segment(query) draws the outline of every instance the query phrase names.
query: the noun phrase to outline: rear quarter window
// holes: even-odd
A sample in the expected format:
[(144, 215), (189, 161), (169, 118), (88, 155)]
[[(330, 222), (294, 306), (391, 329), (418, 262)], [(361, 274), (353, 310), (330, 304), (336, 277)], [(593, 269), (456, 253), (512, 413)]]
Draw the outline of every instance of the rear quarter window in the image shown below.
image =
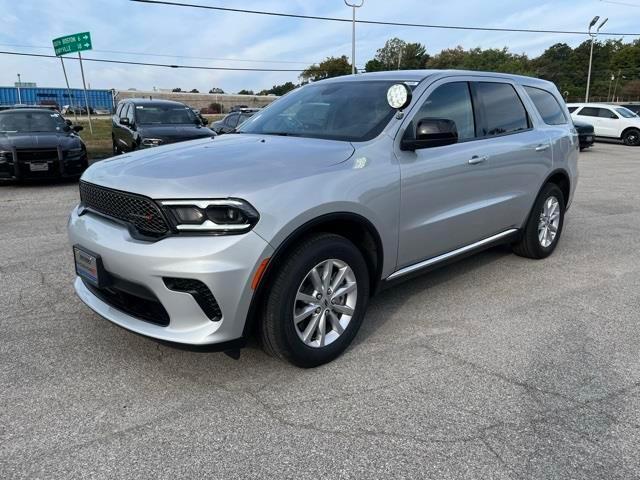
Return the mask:
[(552, 94), (542, 89), (524, 86), (524, 88), (527, 93), (533, 102), (544, 122), (549, 125), (559, 125), (566, 124), (568, 120), (567, 119), (560, 104)]

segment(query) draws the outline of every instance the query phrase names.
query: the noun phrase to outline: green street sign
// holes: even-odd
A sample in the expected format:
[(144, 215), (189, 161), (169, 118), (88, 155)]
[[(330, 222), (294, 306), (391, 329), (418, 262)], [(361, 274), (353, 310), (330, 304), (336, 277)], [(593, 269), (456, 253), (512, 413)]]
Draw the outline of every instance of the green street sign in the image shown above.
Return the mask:
[(92, 49), (91, 37), (89, 31), (57, 38), (52, 41), (56, 56), (60, 56), (65, 54), (79, 52)]

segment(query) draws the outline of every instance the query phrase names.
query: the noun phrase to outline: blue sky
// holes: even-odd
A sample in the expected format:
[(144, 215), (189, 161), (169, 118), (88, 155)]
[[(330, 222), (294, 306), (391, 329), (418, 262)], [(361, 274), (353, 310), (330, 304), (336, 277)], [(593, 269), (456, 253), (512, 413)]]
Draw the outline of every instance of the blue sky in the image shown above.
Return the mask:
[[(2, 27), (0, 31), (0, 50), (40, 53), (52, 53), (51, 38), (90, 29), (95, 50), (85, 56), (150, 62), (232, 66), (284, 68), (301, 68), (332, 55), (351, 54), (351, 24), (282, 18), (133, 3), (126, 0), (0, 0)], [(427, 0), (367, 0), (357, 14), (363, 19), (408, 22), (524, 28), (584, 30), (592, 16), (610, 17), (605, 31), (640, 32), (640, 0), (625, 0), (620, 3), (637, 4), (638, 8), (596, 0), (485, 0), (481, 2), (464, 0), (431, 1)], [(231, 93), (244, 88), (257, 90), (298, 78), (294, 72), (263, 73), (199, 71), (88, 63), (84, 64), (88, 81), (93, 88), (135, 88), (143, 90), (178, 87), (203, 91), (218, 86)], [(395, 36), (425, 44), (430, 55), (459, 44), (466, 48), (479, 46), (484, 48), (508, 46), (512, 52), (537, 55), (550, 45), (562, 41), (576, 46), (584, 37), (569, 35), (497, 33), (358, 25), (356, 63), (362, 66), (387, 39)], [(349, 17), (350, 11), (341, 0), (189, 0), (190, 3), (324, 16)], [(64, 79), (59, 61), (52, 59), (23, 58), (0, 55), (0, 85), (12, 85), (19, 71), (23, 81), (34, 81), (40, 86), (64, 86)], [(82, 85), (77, 62), (67, 61), (72, 88)], [(107, 52), (108, 50), (151, 53), (168, 57), (158, 57)]]

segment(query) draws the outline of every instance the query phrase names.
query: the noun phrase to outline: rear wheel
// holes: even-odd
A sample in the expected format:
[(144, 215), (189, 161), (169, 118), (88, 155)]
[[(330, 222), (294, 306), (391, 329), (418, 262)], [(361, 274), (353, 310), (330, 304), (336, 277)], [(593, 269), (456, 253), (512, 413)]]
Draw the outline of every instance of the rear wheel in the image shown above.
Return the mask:
[(560, 238), (563, 226), (565, 210), (565, 201), (563, 193), (558, 186), (552, 183), (548, 183), (543, 188), (537, 198), (521, 237), (520, 241), (513, 245), (513, 251), (518, 255), (529, 258), (538, 259), (545, 258), (553, 253)]
[(632, 146), (640, 146), (640, 130), (634, 129), (630, 129), (625, 132), (622, 139), (625, 145)]
[(360, 328), (368, 302), (369, 292), (369, 275), (365, 260), (359, 250), (348, 240), (335, 234), (319, 234), (308, 238), (296, 247), (276, 273), (266, 301), (261, 329), (261, 336), (265, 350), (271, 354), (301, 367), (314, 367), (328, 362), (339, 356), (349, 345)]

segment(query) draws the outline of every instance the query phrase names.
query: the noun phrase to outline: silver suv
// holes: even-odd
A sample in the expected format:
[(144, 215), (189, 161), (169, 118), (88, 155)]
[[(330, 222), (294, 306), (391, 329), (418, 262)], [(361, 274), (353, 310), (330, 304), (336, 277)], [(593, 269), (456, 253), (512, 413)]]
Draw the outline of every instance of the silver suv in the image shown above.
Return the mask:
[(291, 92), (248, 120), (233, 134), (160, 147), (98, 162), (85, 171), (80, 184), (81, 203), (72, 211), (68, 226), (76, 265), (75, 291), (84, 302), (103, 317), (129, 330), (162, 340), (194, 345), (217, 344), (220, 350), (236, 350), (256, 328), (267, 352), (305, 368), (331, 361), (347, 348), (363, 321), (369, 298), (383, 286), (496, 244), (511, 243), (516, 254), (537, 259), (549, 256), (557, 245), (577, 181), (578, 137), (561, 97), (553, 84), (532, 78), (489, 73), (454, 71), (398, 71), (337, 78), (314, 83)]

